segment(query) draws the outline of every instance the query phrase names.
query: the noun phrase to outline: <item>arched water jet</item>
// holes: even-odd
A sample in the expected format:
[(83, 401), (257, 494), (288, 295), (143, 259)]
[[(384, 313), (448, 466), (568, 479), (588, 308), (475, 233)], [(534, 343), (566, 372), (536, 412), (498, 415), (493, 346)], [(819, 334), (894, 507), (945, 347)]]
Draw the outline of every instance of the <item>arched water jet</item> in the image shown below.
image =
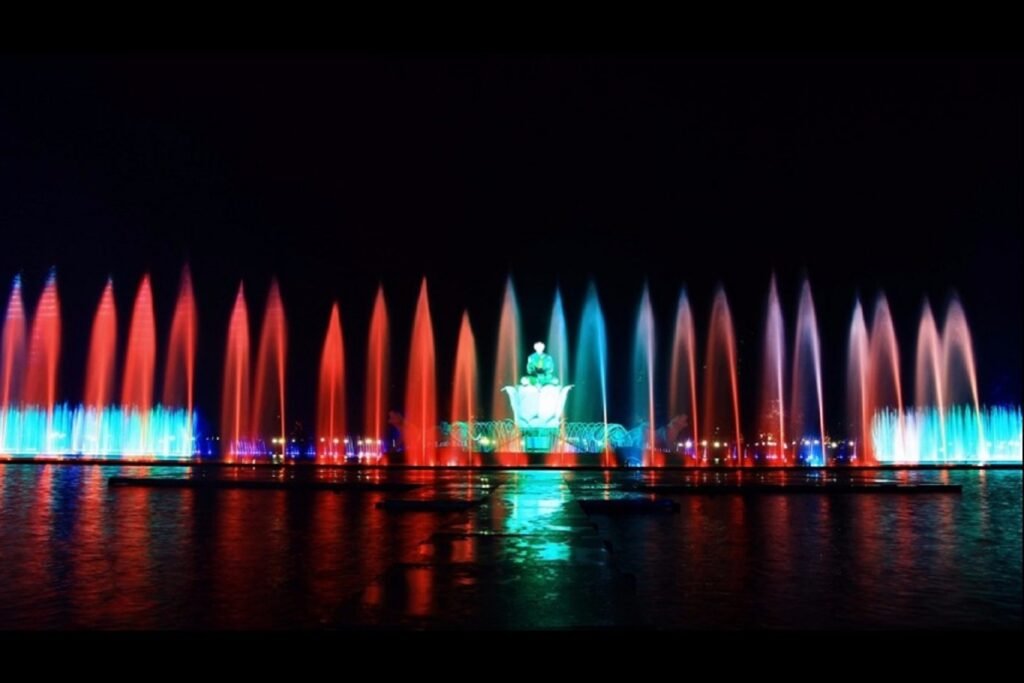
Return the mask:
[(714, 297), (709, 328), (704, 377), (705, 397), (703, 437), (701, 443), (702, 463), (740, 466), (743, 452), (740, 418), (735, 334), (727, 298), (723, 288), (719, 286)]
[(268, 295), (261, 333), (254, 379), (253, 415), (250, 423), (257, 439), (270, 440), (272, 446), (261, 449), (276, 454), (275, 444), (280, 447), (282, 456), (287, 454), (285, 382), (287, 343), (287, 327), (284, 309), (277, 282), (273, 279)]
[(771, 279), (766, 314), (762, 367), (762, 387), (759, 431), (758, 438), (763, 443), (763, 452), (768, 464), (789, 464), (789, 455), (795, 451), (786, 444), (787, 432), (786, 424), (787, 412), (784, 388), (786, 346), (783, 317), (774, 274)]
[(252, 454), (252, 443), (253, 435), (250, 428), (250, 337), (248, 315), (243, 286), (240, 284), (228, 327), (225, 357), (221, 420), (220, 427), (222, 454), (229, 457)]
[(436, 465), (437, 420), (434, 337), (428, 297), (427, 283), (424, 277), (420, 290), (413, 325), (406, 384), (405, 409), (403, 428), (403, 436), (408, 463), (415, 465)]
[(794, 339), (794, 352), (791, 389), (792, 393), (792, 407), (790, 413), (792, 425), (792, 438), (799, 441), (797, 452), (802, 454), (802, 464), (822, 466), (827, 465), (827, 447), (825, 431), (820, 342), (814, 305), (809, 283), (805, 280), (801, 288)]
[(697, 352), (696, 337), (692, 312), (686, 290), (682, 289), (679, 297), (675, 322), (669, 385), (669, 423), (666, 429), (668, 442), (682, 449), (685, 456), (685, 464), (694, 464), (699, 447), (696, 358)]
[(332, 306), (321, 355), (317, 409), (316, 436), (316, 452), (318, 457), (331, 459), (344, 458), (346, 454), (346, 412), (344, 343), (339, 309), (337, 303)]

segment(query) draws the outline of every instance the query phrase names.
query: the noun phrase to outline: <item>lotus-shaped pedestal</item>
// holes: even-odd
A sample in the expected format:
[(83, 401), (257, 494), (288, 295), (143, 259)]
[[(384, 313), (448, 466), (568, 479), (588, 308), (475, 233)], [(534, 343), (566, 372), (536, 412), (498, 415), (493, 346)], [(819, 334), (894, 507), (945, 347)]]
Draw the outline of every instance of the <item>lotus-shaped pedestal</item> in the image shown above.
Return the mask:
[(506, 386), (502, 389), (508, 396), (514, 414), (516, 426), (522, 429), (556, 429), (560, 426), (568, 393), (573, 385), (547, 385), (541, 386), (521, 385), (519, 386)]

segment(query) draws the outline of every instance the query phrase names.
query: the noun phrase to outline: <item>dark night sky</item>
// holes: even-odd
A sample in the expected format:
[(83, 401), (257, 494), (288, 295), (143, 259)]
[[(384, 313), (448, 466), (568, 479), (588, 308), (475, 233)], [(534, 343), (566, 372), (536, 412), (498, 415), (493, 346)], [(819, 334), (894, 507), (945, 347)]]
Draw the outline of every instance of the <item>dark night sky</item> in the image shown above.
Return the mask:
[(843, 405), (847, 331), (854, 298), (886, 290), (896, 319), (907, 383), (922, 298), (930, 296), (940, 318), (952, 291), (960, 294), (975, 336), (983, 400), (1020, 402), (1022, 366), (1022, 63), (951, 60), (552, 58), (220, 57), (45, 57), (0, 56), (0, 279), (22, 272), (31, 311), (49, 266), (57, 266), (66, 328), (61, 391), (77, 401), (92, 314), (108, 273), (114, 275), (121, 327), (126, 327), (135, 287), (144, 272), (153, 272), (161, 341), (165, 340), (181, 265), (190, 262), (200, 309), (199, 408), (216, 416), (228, 311), (240, 279), (245, 282), (256, 329), (271, 275), (278, 274), (290, 324), (289, 387), (297, 415), (310, 411), (320, 344), (333, 298), (341, 302), (353, 391), (360, 387), (367, 320), (376, 284), (384, 282), (395, 330), (394, 377), (404, 374), (405, 343), (419, 279), (428, 276), (442, 378), (449, 377), (459, 315), (468, 306), (489, 381), (503, 281), (514, 276), (528, 340), (544, 334), (555, 284), (562, 285), (573, 339), (586, 281), (595, 278), (609, 319), (611, 351), (627, 362), (643, 280), (650, 282), (662, 352), (668, 348), (676, 297), (685, 282), (696, 308), (702, 351), (713, 287), (725, 283), (740, 340), (743, 393), (749, 404), (758, 389), (764, 305), (770, 273), (778, 273), (790, 339), (800, 278), (809, 274), (818, 308), (831, 415)]

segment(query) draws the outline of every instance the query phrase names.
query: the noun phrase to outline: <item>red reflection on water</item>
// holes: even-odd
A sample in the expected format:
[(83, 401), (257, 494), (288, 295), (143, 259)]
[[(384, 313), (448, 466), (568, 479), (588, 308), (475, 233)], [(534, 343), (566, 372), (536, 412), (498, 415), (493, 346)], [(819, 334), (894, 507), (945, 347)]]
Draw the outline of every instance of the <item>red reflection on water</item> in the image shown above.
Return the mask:
[(212, 561), (213, 587), (211, 592), (217, 601), (217, 608), (214, 612), (213, 628), (265, 627), (271, 625), (256, 616), (261, 612), (251, 605), (251, 596), (257, 594), (261, 577), (270, 569), (265, 562), (266, 552), (262, 548), (269, 535), (268, 522), (269, 516), (265, 514), (254, 516), (249, 514), (252, 503), (257, 502), (252, 493), (242, 490), (228, 489), (216, 492), (217, 524), (215, 539), (211, 553)]
[(354, 526), (344, 516), (344, 498), (332, 492), (313, 493), (311, 516), (311, 542), (303, 551), (307, 558), (305, 574), (310, 588), (304, 592), (308, 612), (320, 614), (321, 620), (332, 617), (331, 610), (347, 595), (336, 579), (345, 572), (344, 562), (345, 556), (359, 555), (359, 550), (350, 547), (344, 536), (347, 526)]
[[(15, 570), (6, 574), (8, 580), (15, 588), (15, 595), (38, 596), (38, 601), (44, 604), (52, 599), (52, 587), (57, 580), (57, 562), (54, 556), (54, 512), (53, 508), (54, 494), (54, 479), (56, 465), (43, 465), (37, 470), (39, 474), (34, 477), (31, 500), (27, 510), (16, 510), (11, 508), (9, 502), (7, 512), (11, 512), (10, 517), (18, 519), (24, 526), (27, 543), (20, 547), (6, 547), (2, 549), (5, 566), (15, 565)], [(35, 628), (37, 615), (33, 614), (29, 623)], [(50, 595), (40, 592), (41, 586), (51, 590)], [(10, 524), (13, 520), (4, 515), (4, 524)], [(11, 486), (18, 486), (17, 479), (12, 479)]]
[[(152, 491), (144, 487), (124, 487), (114, 496), (111, 516), (113, 533), (119, 540), (114, 544), (110, 579), (115, 587), (106, 609), (114, 624), (129, 624), (134, 628), (150, 628), (156, 625), (157, 616), (152, 610), (155, 600), (155, 585), (149, 528), (151, 521), (150, 507)], [(141, 472), (132, 472), (133, 475), (146, 476)]]
[(465, 537), (453, 540), (452, 547), (451, 561), (457, 563), (469, 563), (476, 562), (478, 557), (478, 537), (475, 535), (468, 535)]
[(912, 576), (921, 571), (922, 567), (917, 564), (919, 554), (915, 546), (917, 535), (914, 529), (914, 521), (919, 511), (916, 507), (921, 501), (915, 501), (913, 496), (895, 496), (894, 504), (898, 510), (895, 516), (896, 530), (896, 542), (893, 556), (889, 557), (886, 569), (900, 576)]
[(416, 616), (428, 616), (433, 612), (434, 594), (434, 569), (426, 567), (416, 567), (408, 571), (406, 575), (408, 582), (409, 594), (407, 610), (409, 614)]
[[(507, 497), (503, 495), (497, 496), (492, 495), (489, 501), (489, 529), (500, 531), (506, 530), (509, 517), (511, 512)], [(519, 473), (515, 473), (510, 476), (510, 480), (506, 484), (506, 486), (514, 486), (516, 482), (514, 480), (519, 478)]]
[(883, 546), (886, 542), (885, 536), (887, 532), (882, 525), (885, 516), (883, 508), (885, 496), (865, 495), (857, 498), (854, 519), (856, 527), (854, 532), (858, 540), (853, 559), (855, 568), (852, 578), (855, 584), (855, 589), (859, 595), (863, 595), (863, 603), (869, 605), (874, 604), (878, 601), (886, 586), (886, 570), (883, 564)]
[(74, 587), (68, 596), (72, 603), (74, 625), (89, 628), (100, 627), (111, 590), (107, 582), (97, 581), (97, 576), (108, 576), (106, 544), (104, 530), (105, 512), (104, 497), (106, 486), (102, 468), (95, 466), (83, 469), (83, 480), (81, 492), (76, 502), (76, 520), (74, 540), (78, 560), (69, 564)]
[(751, 543), (751, 532), (746, 515), (747, 500), (741, 495), (729, 496), (728, 505), (728, 528), (730, 532), (730, 560), (727, 564), (730, 583), (728, 589), (731, 594), (741, 595), (748, 590), (747, 577), (751, 571), (751, 559), (749, 555)]
[(688, 555), (693, 558), (692, 566), (696, 568), (705, 567), (707, 563), (702, 559), (707, 552), (707, 527), (706, 523), (707, 515), (706, 507), (712, 499), (702, 496), (685, 496), (681, 502), (682, 506), (681, 513), (683, 517), (683, 527), (685, 531), (683, 542), (687, 544)]

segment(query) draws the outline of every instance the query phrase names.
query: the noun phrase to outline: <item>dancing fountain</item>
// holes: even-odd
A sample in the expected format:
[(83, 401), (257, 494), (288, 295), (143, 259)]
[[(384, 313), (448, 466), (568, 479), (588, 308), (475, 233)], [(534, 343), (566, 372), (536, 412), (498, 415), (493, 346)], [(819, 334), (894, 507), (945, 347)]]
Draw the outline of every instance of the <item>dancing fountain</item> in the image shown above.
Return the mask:
[(144, 277), (137, 292), (130, 322), (119, 402), (115, 402), (116, 321), (112, 283), (107, 280), (93, 322), (82, 402), (76, 405), (58, 401), (58, 373), (61, 350), (61, 318), (56, 273), (51, 271), (38, 302), (26, 345), (26, 324), (20, 277), (15, 277), (4, 321), (2, 337), (2, 386), (0, 392), (0, 452), (22, 456), (81, 455), (103, 457), (191, 458), (196, 452), (194, 434), (196, 419), (191, 407), (195, 352), (194, 317), (188, 273), (185, 269), (169, 347), (163, 404), (154, 403), (154, 379), (156, 363), (156, 337), (149, 277)]
[[(102, 287), (86, 347), (66, 343), (63, 334), (56, 272), (50, 273), (29, 317), (21, 276), (13, 279), (0, 337), (0, 452), (9, 457), (75, 457), (189, 459), (198, 456), (237, 462), (310, 460), (324, 464), (362, 463), (425, 466), (536, 466), (761, 467), (848, 465), (984, 465), (1021, 462), (1021, 407), (983, 405), (970, 329), (960, 300), (951, 298), (941, 322), (927, 300), (921, 307), (912, 362), (904, 367), (889, 301), (880, 292), (868, 320), (861, 302), (855, 299), (846, 342), (846, 414), (827, 415), (825, 377), (822, 341), (810, 282), (802, 281), (790, 329), (774, 275), (768, 286), (758, 374), (742, 372), (736, 325), (724, 288), (714, 291), (705, 337), (701, 337), (687, 290), (679, 292), (673, 326), (659, 329), (649, 288), (644, 286), (636, 311), (628, 390), (619, 398), (611, 381), (608, 330), (595, 284), (585, 290), (573, 347), (561, 291), (555, 291), (545, 337), (525, 356), (521, 345), (526, 334), (513, 281), (508, 278), (499, 310), (492, 384), (485, 386), (469, 311), (460, 316), (452, 375), (438, 378), (438, 359), (449, 351), (437, 346), (426, 279), (422, 281), (413, 316), (407, 362), (397, 388), (392, 384), (389, 312), (383, 288), (378, 288), (367, 327), (363, 401), (355, 407), (349, 403), (346, 345), (340, 305), (331, 304), (320, 354), (312, 435), (295, 430), (286, 395), (289, 346), (285, 300), (275, 280), (268, 289), (256, 345), (250, 337), (250, 314), (244, 285), (239, 285), (224, 333), (220, 417), (218, 425), (201, 424), (196, 403), (196, 357), (199, 317), (188, 268), (182, 274), (165, 347), (161, 346), (151, 277), (144, 275), (136, 288), (120, 357), (115, 282), (109, 278)], [(60, 384), (61, 355), (83, 348), (84, 380), (80, 394)], [(752, 377), (760, 385), (755, 414), (741, 415), (741, 397)], [(668, 336), (667, 367), (659, 367), (659, 334)], [(912, 394), (903, 385), (903, 367), (913, 369)]]

